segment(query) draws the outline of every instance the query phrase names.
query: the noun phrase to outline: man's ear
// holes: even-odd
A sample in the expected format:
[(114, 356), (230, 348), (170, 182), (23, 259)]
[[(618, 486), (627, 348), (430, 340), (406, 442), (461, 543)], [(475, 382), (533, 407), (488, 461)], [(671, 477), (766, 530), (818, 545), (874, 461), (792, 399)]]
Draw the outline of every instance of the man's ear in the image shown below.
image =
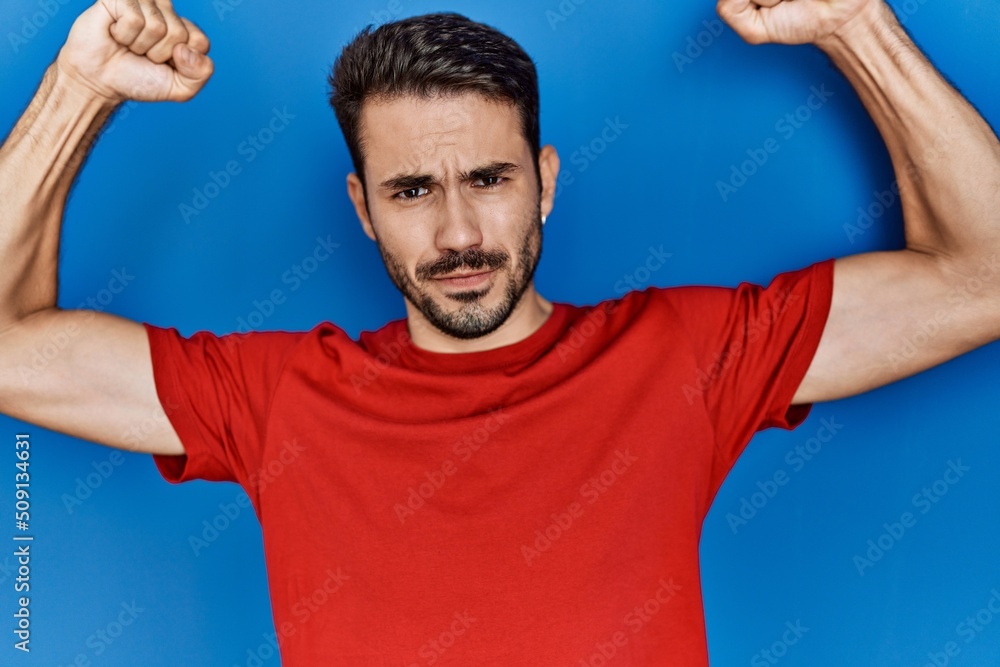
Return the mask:
[(377, 240), (371, 223), (365, 196), (365, 191), (364, 186), (356, 173), (353, 172), (347, 175), (347, 183), (348, 195), (354, 206), (358, 217), (365, 233), (372, 241)]
[(541, 202), (541, 212), (544, 217), (550, 215), (554, 206), (554, 202), (560, 165), (560, 161), (556, 149), (551, 145), (546, 145), (540, 149), (538, 164), (540, 177), (542, 185)]

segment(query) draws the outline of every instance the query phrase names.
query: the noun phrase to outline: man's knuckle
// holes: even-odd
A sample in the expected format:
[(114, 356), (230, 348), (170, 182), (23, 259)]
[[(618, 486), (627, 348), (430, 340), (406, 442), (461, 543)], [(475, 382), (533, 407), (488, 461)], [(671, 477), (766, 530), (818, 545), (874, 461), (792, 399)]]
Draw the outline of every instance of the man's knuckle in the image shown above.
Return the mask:
[(189, 34), (186, 28), (179, 22), (170, 22), (168, 26), (168, 30), (166, 38), (172, 42), (177, 43), (186, 43), (189, 39)]
[(210, 43), (207, 37), (202, 34), (197, 33), (189, 35), (188, 45), (198, 51), (204, 53), (208, 51)]
[(168, 35), (168, 27), (165, 21), (161, 18), (150, 18), (146, 23), (144, 30), (151, 37), (158, 40), (162, 39)]
[(141, 13), (132, 13), (130, 12), (119, 18), (118, 22), (124, 28), (131, 31), (141, 31), (147, 22)]

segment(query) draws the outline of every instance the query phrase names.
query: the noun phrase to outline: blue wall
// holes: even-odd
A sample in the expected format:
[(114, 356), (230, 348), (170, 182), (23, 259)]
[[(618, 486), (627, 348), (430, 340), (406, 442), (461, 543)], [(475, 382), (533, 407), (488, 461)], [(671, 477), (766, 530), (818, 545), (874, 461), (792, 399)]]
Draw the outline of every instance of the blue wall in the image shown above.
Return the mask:
[[(614, 284), (643, 264), (652, 245), (673, 254), (651, 285), (766, 283), (774, 274), (830, 257), (902, 246), (899, 202), (862, 230), (849, 227), (894, 179), (887, 151), (849, 85), (814, 47), (750, 46), (714, 23), (714, 1), (573, 0), (433, 3), (415, 0), (306, 3), (218, 0), (177, 3), (211, 35), (217, 74), (204, 92), (190, 104), (126, 106), (93, 155), (71, 199), (64, 236), (60, 305), (69, 308), (101, 295), (116, 270), (133, 277), (105, 308), (124, 317), (193, 330), (233, 331), (245, 320), (270, 328), (302, 329), (329, 318), (353, 334), (404, 315), (402, 304), (344, 194), (349, 158), (325, 97), (325, 74), (342, 44), (366, 22), (443, 9), (459, 10), (511, 33), (535, 57), (541, 75), (543, 140), (560, 149), (565, 171), (536, 281), (547, 298), (583, 304), (617, 295)], [(966, 624), (1000, 589), (1000, 519), (997, 387), (1000, 347), (994, 344), (912, 378), (851, 399), (816, 405), (808, 421), (792, 433), (774, 430), (759, 435), (729, 477), (705, 525), (701, 556), (713, 665), (774, 665), (760, 652), (774, 645), (781, 665), (922, 665), (952, 641), (960, 650), (950, 665), (993, 665), (1000, 654), (1000, 618), (974, 628)], [(33, 652), (27, 658), (12, 650), (12, 546), (0, 547), (0, 663), (67, 666), (81, 654), (94, 665), (246, 665), (272, 628), (258, 523), (246, 509), (197, 557), (187, 539), (238, 497), (238, 486), (197, 482), (176, 488), (161, 481), (149, 456), (124, 454), (0, 418), (2, 541), (10, 540), (15, 432), (32, 433), (34, 484)], [(1000, 6), (992, 0), (897, 0), (910, 30), (929, 56), (995, 126), (999, 123)], [(12, 126), (85, 2), (49, 0), (59, 10), (45, 18), (39, 0), (4, 0), (0, 13), (0, 127)], [(327, 235), (341, 247), (266, 317), (255, 315), (256, 305)], [(725, 201), (715, 184), (772, 136), (781, 148)], [(854, 560), (907, 510), (917, 521), (862, 575)], [(242, 168), (198, 216), (185, 220), (180, 211), (232, 159)], [(959, 461), (970, 470), (926, 511), (913, 498)], [(775, 124), (823, 86), (833, 95), (798, 128)], [(817, 434), (825, 418), (843, 426), (809, 461), (793, 453)], [(242, 143), (268, 125), (277, 109), (288, 125), (256, 154)], [(93, 634), (122, 616), (135, 619), (110, 644)], [(745, 525), (731, 523), (744, 498), (761, 506)], [(771, 497), (753, 495), (780, 470), (789, 478)], [(779, 645), (787, 623), (809, 629), (795, 646)], [(597, 143), (608, 120), (622, 124), (614, 142)], [(95, 470), (105, 471), (98, 488), (76, 488)], [(593, 143), (604, 151), (589, 158), (582, 148)]]

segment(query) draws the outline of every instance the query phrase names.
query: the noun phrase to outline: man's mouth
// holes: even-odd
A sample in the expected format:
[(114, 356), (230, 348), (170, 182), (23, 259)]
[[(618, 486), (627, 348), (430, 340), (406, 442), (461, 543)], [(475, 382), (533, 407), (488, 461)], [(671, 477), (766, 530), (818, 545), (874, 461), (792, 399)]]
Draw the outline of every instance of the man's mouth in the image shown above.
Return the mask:
[(445, 286), (459, 288), (470, 288), (479, 287), (485, 284), (496, 271), (489, 269), (480, 270), (461, 272), (457, 272), (434, 278), (435, 281)]

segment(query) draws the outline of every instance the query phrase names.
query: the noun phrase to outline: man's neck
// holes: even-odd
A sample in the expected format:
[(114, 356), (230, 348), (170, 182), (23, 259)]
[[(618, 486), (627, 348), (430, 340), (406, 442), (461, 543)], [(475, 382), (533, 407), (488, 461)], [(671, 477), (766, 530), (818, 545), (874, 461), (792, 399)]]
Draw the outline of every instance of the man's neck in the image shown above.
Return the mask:
[(545, 322), (554, 309), (552, 303), (543, 298), (532, 285), (524, 293), (508, 319), (497, 329), (488, 335), (472, 339), (457, 339), (447, 335), (428, 322), (421, 312), (407, 300), (406, 302), (408, 330), (411, 338), (416, 347), (430, 351), (446, 353), (464, 353), (488, 350), (514, 344), (527, 338), (537, 331)]

